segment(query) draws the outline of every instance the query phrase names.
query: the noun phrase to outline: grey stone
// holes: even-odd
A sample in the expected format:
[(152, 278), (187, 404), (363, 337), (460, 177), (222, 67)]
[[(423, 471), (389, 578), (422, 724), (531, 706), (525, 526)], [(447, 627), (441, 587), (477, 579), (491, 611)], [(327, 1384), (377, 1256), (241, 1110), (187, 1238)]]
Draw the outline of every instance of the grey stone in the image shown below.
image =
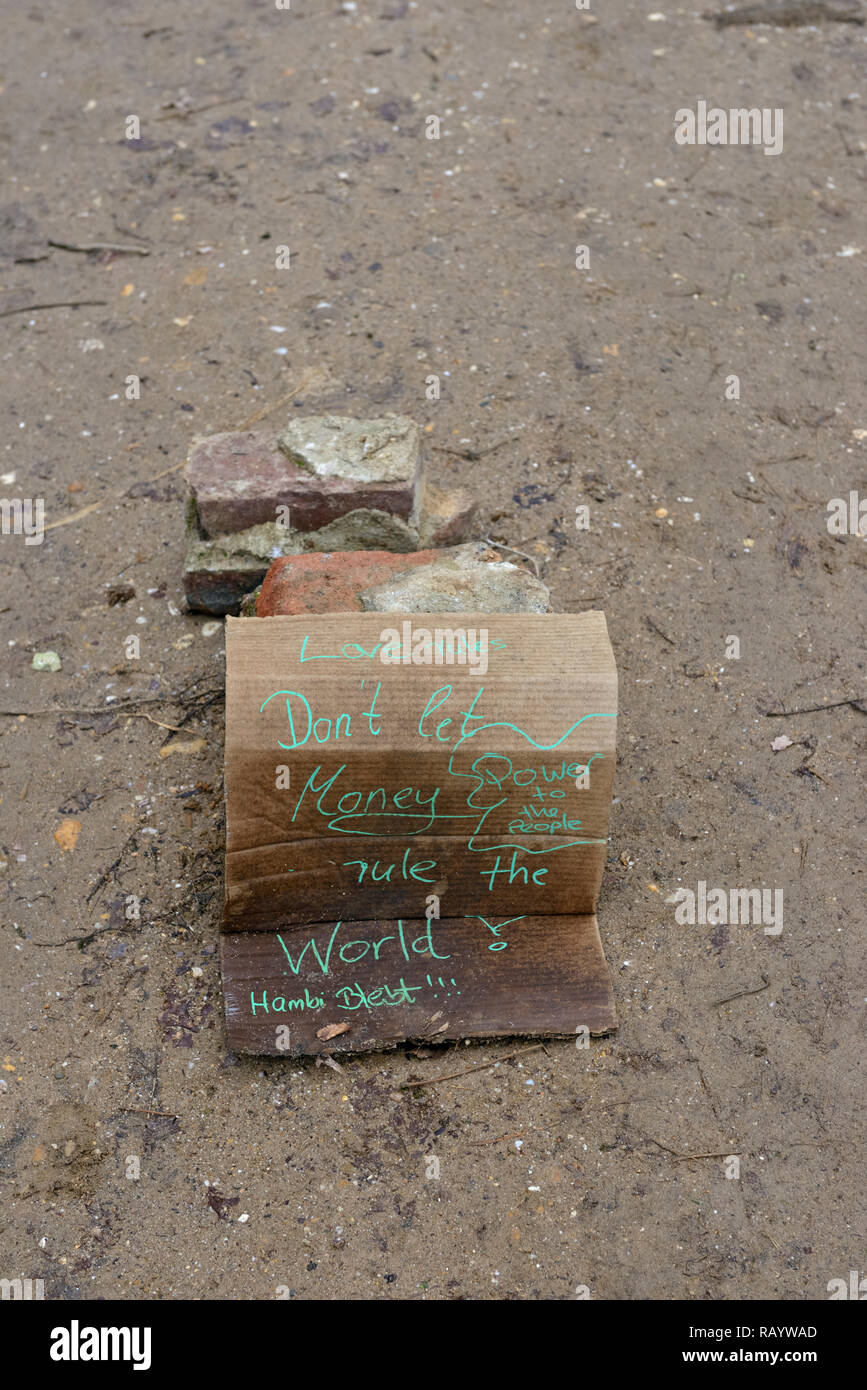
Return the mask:
[(420, 548), (418, 531), (400, 517), (373, 508), (360, 508), (352, 511), (316, 531), (305, 533), (303, 540), (303, 549), (319, 552), (365, 550), (386, 550), (398, 553), (412, 552)]
[(520, 613), (545, 613), (551, 610), (549, 590), (540, 580), (509, 561), (494, 561), (493, 553), (481, 543), (464, 546), (444, 554), (443, 558), (372, 587), (360, 594), (363, 611), (416, 613), (431, 612)]
[(403, 416), (363, 420), (338, 415), (293, 419), (277, 439), (278, 447), (297, 465), (321, 478), (339, 478), (354, 482), (388, 482), (414, 485), (419, 471), (420, 455), (420, 436), (418, 427), (411, 418)]

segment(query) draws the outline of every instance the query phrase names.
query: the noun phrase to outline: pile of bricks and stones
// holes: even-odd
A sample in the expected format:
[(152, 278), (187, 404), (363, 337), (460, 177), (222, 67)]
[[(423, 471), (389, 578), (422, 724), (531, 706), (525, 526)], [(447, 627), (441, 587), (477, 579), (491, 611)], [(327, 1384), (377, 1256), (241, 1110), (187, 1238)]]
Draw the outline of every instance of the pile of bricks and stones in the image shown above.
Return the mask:
[(184, 578), (188, 608), (209, 613), (265, 617), (286, 614), (342, 612), (550, 612), (549, 593), (540, 580), (481, 541), (470, 542), (476, 502), (467, 489), (439, 490), (426, 480), (420, 430), (408, 416), (361, 420), (337, 416), (294, 418), (282, 432), (263, 430), (220, 434), (194, 440), (185, 472), (190, 492), (187, 516), (188, 545)]

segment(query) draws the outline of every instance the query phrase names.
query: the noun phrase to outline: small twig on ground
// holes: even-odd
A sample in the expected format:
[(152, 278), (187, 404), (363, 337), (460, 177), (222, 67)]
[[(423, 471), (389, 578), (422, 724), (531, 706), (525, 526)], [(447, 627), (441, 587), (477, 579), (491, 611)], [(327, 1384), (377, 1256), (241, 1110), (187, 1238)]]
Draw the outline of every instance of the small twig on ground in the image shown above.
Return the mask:
[(755, 467), (760, 468), (768, 468), (795, 461), (801, 461), (809, 456), (803, 453), (800, 453), (776, 460), (768, 460), (762, 461)]
[(265, 404), (234, 428), (238, 432), (248, 429), (253, 425), (277, 409), (285, 406), (298, 397), (316, 381), (317, 375), (317, 368), (307, 368), (295, 382), (290, 390), (271, 404)]
[(182, 108), (170, 111), (166, 114), (155, 118), (158, 122), (174, 119), (184, 119), (196, 114), (229, 104), (236, 104), (244, 98), (235, 96), (234, 98), (226, 98), (197, 107)]
[(651, 1142), (664, 1151), (676, 1157), (682, 1157), (679, 1153), (651, 1136), (646, 1136), (646, 1142)]
[(841, 137), (847, 156), (860, 155), (864, 153), (863, 150), (858, 150), (851, 148), (847, 139), (847, 133), (844, 128), (838, 123), (833, 123), (835, 128)]
[(684, 182), (688, 184), (704, 166), (710, 156), (710, 150), (708, 149), (705, 154), (704, 158), (685, 176)]
[(86, 1037), (92, 1032), (94, 1027), (100, 1027), (104, 1024), (114, 1011), (131, 981), (135, 976), (144, 972), (148, 968), (145, 966), (141, 966), (134, 969), (126, 978), (117, 993), (113, 1001), (110, 1006), (102, 1011), (100, 1016), (92, 1027), (87, 1029), (81, 1037)]
[(653, 619), (649, 615), (645, 615), (645, 620), (649, 627), (668, 643), (676, 647), (675, 641), (663, 631)]
[(174, 1112), (168, 1112), (156, 1109), (133, 1107), (119, 1107), (119, 1113), (139, 1114), (144, 1115), (171, 1118), (176, 1120), (180, 1117)]
[(519, 438), (522, 432), (518, 431), (501, 440), (480, 450), (469, 449), (463, 450), (457, 449), (447, 446), (433, 446), (436, 451), (448, 453), (468, 461), (477, 461), (515, 439)]
[(316, 1054), (316, 1061), (315, 1065), (318, 1067), (324, 1066), (328, 1067), (337, 1072), (343, 1074), (344, 1068), (328, 1053)]
[(85, 244), (74, 244), (48, 239), (48, 245), (55, 248), (73, 252), (85, 253), (95, 251), (111, 251), (119, 253), (126, 253), (146, 256), (150, 254), (150, 248), (107, 242), (97, 242)]
[(731, 1156), (731, 1150), (727, 1150), (718, 1152), (709, 1152), (690, 1154), (683, 1154), (662, 1143), (651, 1136), (646, 1136), (647, 1141), (653, 1143), (672, 1156), (675, 1161), (690, 1161), (698, 1159), (725, 1158)]
[(273, 403), (260, 408), (248, 417), (237, 427), (239, 432), (246, 430), (279, 407), (287, 405), (298, 395), (297, 386)]
[(851, 706), (864, 714), (867, 710), (861, 707), (867, 703), (867, 694), (859, 697), (855, 697), (791, 710), (767, 710), (763, 712), (766, 717), (775, 718), (795, 716), (813, 712), (819, 712), (845, 706)]
[[(144, 714), (137, 716), (133, 707), (144, 704), (162, 705), (173, 704), (186, 708), (201, 704), (215, 703), (224, 698), (225, 692), (221, 687), (188, 695), (187, 689), (179, 693), (140, 699), (130, 698), (99, 707), (65, 707), (57, 706), (38, 709), (0, 709), (0, 716), (11, 717), (34, 717), (66, 714), (84, 716), (97, 716), (116, 713), (130, 717), (151, 717)], [(160, 724), (161, 727), (180, 732), (176, 726)]]
[(725, 1151), (679, 1155), (672, 1154), (674, 1161), (691, 1161), (699, 1159), (704, 1159), (725, 1158), (730, 1157), (730, 1151)]
[(467, 1068), (461, 1071), (436, 1077), (428, 1080), (420, 1080), (401, 1083), (399, 1089), (414, 1089), (418, 1087), (429, 1086), (491, 1068), (514, 1057), (541, 1049), (544, 1045), (540, 1043), (526, 1048), (516, 1050), (487, 1063), (474, 1067)]
[(122, 927), (108, 926), (99, 928), (81, 936), (75, 936), (56, 942), (33, 942), (38, 947), (49, 949), (57, 949), (69, 944), (86, 945), (100, 935), (123, 929)]
[(714, 1002), (713, 1007), (717, 1007), (735, 1000), (762, 992), (769, 987), (770, 982), (768, 976), (763, 972), (761, 972), (761, 977), (764, 983), (760, 986), (756, 988), (741, 991)]
[(523, 558), (527, 559), (534, 567), (536, 577), (539, 578), (539, 565), (535, 558), (531, 556), (527, 553), (513, 547), (500, 543), (494, 541), (487, 537), (483, 537), (482, 540), (485, 544), (519, 555)]
[(136, 717), (143, 718), (155, 725), (163, 729), (174, 732), (183, 732), (181, 727), (165, 723), (156, 719), (145, 712), (137, 711), (128, 711), (125, 717)]
[(105, 306), (109, 301), (66, 301), (27, 305), (16, 308), (0, 311), (0, 319), (22, 313), (66, 307)]
[(137, 827), (128, 837), (116, 859), (98, 877), (94, 885), (86, 897), (86, 902), (89, 904), (98, 891), (105, 885), (111, 875), (117, 868), (121, 862), (127, 849), (140, 831)]

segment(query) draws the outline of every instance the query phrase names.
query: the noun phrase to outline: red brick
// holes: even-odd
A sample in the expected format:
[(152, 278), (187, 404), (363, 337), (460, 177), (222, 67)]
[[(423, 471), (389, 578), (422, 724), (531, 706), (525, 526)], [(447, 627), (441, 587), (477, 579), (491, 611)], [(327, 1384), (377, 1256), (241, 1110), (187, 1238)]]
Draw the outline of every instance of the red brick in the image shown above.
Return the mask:
[(283, 615), (362, 611), (360, 595), (363, 591), (416, 567), (430, 564), (443, 556), (442, 550), (426, 550), (408, 554), (394, 554), (384, 551), (352, 551), (288, 556), (275, 560), (268, 571), (257, 599), (256, 613), (259, 618)]
[(264, 430), (217, 434), (195, 442), (186, 467), (186, 479), (197, 505), (200, 526), (208, 537), (234, 533), (265, 522), (277, 522), (279, 506), (290, 507), (289, 526), (296, 531), (314, 531), (355, 509), (372, 508), (408, 519), (414, 506), (414, 479), (386, 480), (366, 480), (319, 475), (296, 464), (278, 448), (274, 432)]

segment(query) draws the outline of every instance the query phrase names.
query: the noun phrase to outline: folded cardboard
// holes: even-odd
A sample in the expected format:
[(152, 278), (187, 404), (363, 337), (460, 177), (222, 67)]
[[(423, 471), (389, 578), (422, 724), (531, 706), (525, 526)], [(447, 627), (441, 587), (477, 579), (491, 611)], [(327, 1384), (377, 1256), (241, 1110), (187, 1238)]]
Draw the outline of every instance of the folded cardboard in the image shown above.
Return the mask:
[[(591, 995), (597, 1003), (590, 1030), (613, 1026), (613, 1009), (594, 915), (603, 872), (614, 769), (618, 679), (603, 614), (580, 614), (339, 614), (227, 620), (226, 798), (227, 842), (223, 956), (230, 1038), (240, 1050), (321, 1050), (316, 1028), (351, 1018), (342, 1047), (363, 1047), (405, 1036), (426, 1036), (434, 1013), (443, 1037), (571, 1031), (583, 1022), (570, 1014)], [(295, 1015), (292, 1048), (278, 1048), (273, 1013)], [(491, 924), (510, 922), (509, 937), (484, 939)]]

